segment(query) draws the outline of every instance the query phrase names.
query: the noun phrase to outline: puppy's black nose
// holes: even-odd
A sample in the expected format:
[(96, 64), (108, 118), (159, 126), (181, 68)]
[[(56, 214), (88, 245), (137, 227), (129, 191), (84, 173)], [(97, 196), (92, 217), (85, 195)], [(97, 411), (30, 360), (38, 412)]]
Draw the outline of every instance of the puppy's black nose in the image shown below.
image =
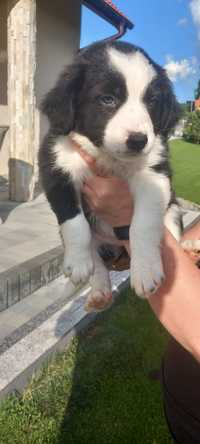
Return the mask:
[(142, 133), (136, 132), (130, 134), (127, 140), (127, 145), (129, 150), (133, 152), (139, 152), (144, 148), (147, 143), (148, 139), (146, 135)]

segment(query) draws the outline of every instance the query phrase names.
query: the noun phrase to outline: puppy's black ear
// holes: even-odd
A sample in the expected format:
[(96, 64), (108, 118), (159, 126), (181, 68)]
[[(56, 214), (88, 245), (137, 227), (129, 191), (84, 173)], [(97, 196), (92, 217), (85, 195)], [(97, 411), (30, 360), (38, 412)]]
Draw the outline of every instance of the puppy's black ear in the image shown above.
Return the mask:
[(173, 87), (171, 81), (167, 78), (166, 74), (163, 80), (160, 85), (161, 91), (161, 99), (160, 114), (159, 125), (160, 131), (163, 136), (168, 137), (178, 122), (181, 116), (181, 110), (180, 106), (177, 101), (177, 100), (173, 91)]
[(40, 110), (48, 117), (50, 123), (51, 129), (56, 134), (64, 135), (69, 133), (73, 129), (74, 125), (75, 112), (76, 102), (76, 95), (80, 92), (81, 82), (83, 74), (83, 69), (78, 65), (74, 65), (68, 66), (59, 78), (55, 86), (46, 96), (43, 100), (40, 106)]

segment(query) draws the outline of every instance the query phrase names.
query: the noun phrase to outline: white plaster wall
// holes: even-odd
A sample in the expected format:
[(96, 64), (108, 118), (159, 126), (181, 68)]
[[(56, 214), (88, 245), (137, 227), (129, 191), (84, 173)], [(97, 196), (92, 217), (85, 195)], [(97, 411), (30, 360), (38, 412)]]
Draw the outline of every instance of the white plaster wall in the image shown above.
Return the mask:
[[(80, 43), (81, 11), (81, 5), (80, 0), (37, 0), (37, 58), (36, 62), (37, 66), (36, 73), (36, 96), (37, 108), (42, 98), (52, 86), (53, 87), (58, 76), (66, 64), (71, 63), (74, 53), (78, 50)], [(38, 116), (37, 122), (41, 130), (37, 129), (38, 141), (42, 138), (47, 128), (47, 122), (43, 116)]]

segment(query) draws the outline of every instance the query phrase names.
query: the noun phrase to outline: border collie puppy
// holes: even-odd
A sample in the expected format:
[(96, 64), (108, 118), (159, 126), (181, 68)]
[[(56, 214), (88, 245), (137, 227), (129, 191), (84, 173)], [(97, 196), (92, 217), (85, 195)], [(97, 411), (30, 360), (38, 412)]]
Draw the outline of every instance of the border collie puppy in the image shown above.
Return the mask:
[[(39, 165), (41, 180), (48, 200), (57, 217), (65, 249), (64, 258), (64, 272), (76, 284), (91, 280), (92, 292), (87, 306), (92, 309), (105, 297), (110, 301), (111, 290), (109, 274), (98, 253), (98, 244), (83, 210), (81, 191), (83, 181), (91, 172), (88, 166), (76, 149), (77, 145), (95, 157), (97, 164), (107, 172), (120, 176), (127, 181), (134, 200), (134, 213), (129, 232), (131, 257), (130, 268), (131, 285), (139, 296), (146, 297), (157, 290), (164, 278), (160, 247), (165, 224), (176, 239), (180, 240), (181, 230), (181, 215), (172, 190), (167, 139), (179, 118), (179, 108), (169, 80), (164, 69), (159, 66), (141, 49), (128, 43), (115, 41), (110, 43), (100, 42), (80, 51), (71, 65), (66, 67), (55, 86), (47, 95), (43, 101), (41, 108), (50, 121), (50, 128), (41, 146), (39, 154)], [(115, 236), (113, 229), (104, 225), (103, 230)]]

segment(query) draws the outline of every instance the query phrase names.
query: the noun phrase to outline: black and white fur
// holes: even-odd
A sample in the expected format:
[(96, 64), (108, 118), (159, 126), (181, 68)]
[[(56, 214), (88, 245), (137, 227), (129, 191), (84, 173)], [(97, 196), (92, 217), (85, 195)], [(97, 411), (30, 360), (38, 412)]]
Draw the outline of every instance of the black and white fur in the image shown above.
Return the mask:
[[(130, 269), (131, 283), (139, 296), (146, 297), (160, 286), (164, 278), (160, 247), (165, 224), (177, 240), (181, 236), (181, 221), (179, 209), (172, 190), (167, 140), (179, 117), (179, 108), (169, 80), (164, 69), (155, 63), (142, 49), (125, 42), (114, 42), (110, 43), (97, 43), (82, 51), (76, 56), (73, 64), (65, 69), (54, 88), (48, 93), (42, 104), (42, 111), (49, 117), (50, 129), (43, 142), (39, 154), (39, 165), (42, 182), (47, 198), (57, 217), (65, 248), (64, 263), (64, 271), (75, 284), (87, 281), (91, 276), (92, 290), (91, 299), (97, 297), (101, 294), (110, 292), (110, 283), (109, 274), (97, 252), (97, 246), (90, 226), (84, 214), (82, 206), (81, 187), (85, 177), (92, 174), (87, 164), (74, 149), (72, 139), (79, 143), (82, 147), (97, 159), (97, 163), (107, 171), (127, 180), (134, 200), (134, 215), (130, 227), (130, 239), (131, 261)], [(106, 227), (107, 233), (114, 235), (112, 227)]]

